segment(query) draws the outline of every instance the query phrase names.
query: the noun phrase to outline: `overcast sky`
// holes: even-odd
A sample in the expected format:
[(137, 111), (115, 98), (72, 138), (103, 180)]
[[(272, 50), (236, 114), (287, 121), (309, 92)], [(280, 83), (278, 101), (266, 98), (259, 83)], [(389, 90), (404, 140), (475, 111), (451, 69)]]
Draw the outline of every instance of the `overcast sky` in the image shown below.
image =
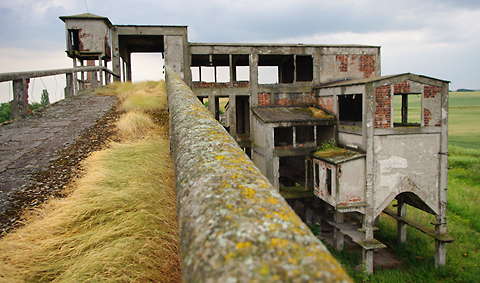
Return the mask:
[[(137, 0), (133, 1), (119, 0), (0, 0), (0, 72), (7, 72), (72, 67), (72, 60), (65, 55), (65, 33), (64, 24), (58, 17), (80, 14), (88, 12), (109, 18), (113, 24), (149, 25), (187, 25), (189, 42), (240, 43), (273, 43), (338, 44), (364, 44), (381, 46), (382, 75), (409, 72), (451, 81), (450, 89), (467, 88), (480, 89), (480, 0), (474, 0), (326, 0), (205, 0), (201, 1), (185, 0)], [(161, 71), (154, 68), (153, 77), (148, 75), (151, 62), (157, 62), (159, 56), (146, 55), (133, 57), (133, 80), (156, 79)], [(61, 97), (64, 85), (64, 77), (58, 76), (32, 81), (34, 94), (39, 96), (45, 85), (53, 99)], [(10, 84), (0, 82), (0, 103), (11, 99)]]

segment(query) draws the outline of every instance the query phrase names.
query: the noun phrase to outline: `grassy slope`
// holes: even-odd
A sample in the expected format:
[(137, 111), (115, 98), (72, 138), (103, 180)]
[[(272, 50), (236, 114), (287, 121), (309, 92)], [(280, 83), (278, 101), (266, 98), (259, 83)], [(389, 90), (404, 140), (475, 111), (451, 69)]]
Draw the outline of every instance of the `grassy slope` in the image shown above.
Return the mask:
[[(349, 269), (356, 282), (368, 281), (373, 282), (479, 282), (480, 274), (480, 133), (480, 92), (474, 93), (450, 93), (449, 110), (449, 147), (448, 204), (447, 215), (449, 235), (455, 239), (455, 243), (447, 244), (447, 265), (439, 269), (434, 269), (434, 240), (422, 233), (408, 226), (408, 238), (406, 246), (397, 246), (396, 237), (396, 221), (387, 216), (382, 216), (379, 224), (380, 230), (376, 233), (376, 237), (396, 250), (403, 261), (402, 265), (399, 269), (391, 270), (378, 270), (367, 279), (361, 273), (353, 271), (353, 267), (358, 263), (359, 256), (354, 257), (343, 253), (338, 255)], [(410, 207), (408, 216), (431, 227), (429, 222), (434, 220), (433, 216)]]
[[(154, 113), (159, 118), (158, 112), (165, 109), (165, 98), (164, 83), (149, 83), (138, 84), (112, 85), (106, 92), (122, 92), (121, 98), (123, 102), (120, 108), (130, 111), (119, 119), (118, 125), (122, 143), (111, 143), (108, 149), (93, 153), (85, 162), (86, 173), (69, 188), (71, 192), (67, 198), (49, 201), (43, 208), (31, 213), (26, 226), (4, 237), (0, 242), (0, 281), (9, 282), (85, 282), (180, 282), (180, 267), (178, 255), (178, 244), (173, 175), (169, 147), (168, 130), (154, 123), (151, 116), (144, 113)], [(144, 107), (146, 101), (157, 101), (154, 109)]]

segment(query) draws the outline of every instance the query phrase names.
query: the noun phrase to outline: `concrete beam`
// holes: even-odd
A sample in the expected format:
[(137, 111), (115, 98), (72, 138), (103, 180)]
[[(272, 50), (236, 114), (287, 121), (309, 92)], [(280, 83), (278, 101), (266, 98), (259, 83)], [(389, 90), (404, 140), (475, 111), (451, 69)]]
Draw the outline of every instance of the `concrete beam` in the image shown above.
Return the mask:
[(182, 80), (168, 65), (166, 75), (170, 125), (171, 147), (174, 162), (178, 219), (183, 279), (184, 282), (267, 282), (351, 282), (348, 276), (324, 246), (311, 232), (281, 196), (260, 172), (224, 128), (214, 118)]

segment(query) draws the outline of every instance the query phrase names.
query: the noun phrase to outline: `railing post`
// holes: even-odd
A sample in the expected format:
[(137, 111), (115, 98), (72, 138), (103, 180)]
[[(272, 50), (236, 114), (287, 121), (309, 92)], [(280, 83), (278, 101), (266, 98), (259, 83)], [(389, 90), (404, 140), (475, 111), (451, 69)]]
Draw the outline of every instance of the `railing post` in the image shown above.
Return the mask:
[(66, 86), (64, 90), (65, 96), (65, 98), (69, 97), (73, 97), (75, 94), (75, 85), (74, 74), (73, 72), (71, 73), (66, 73)]
[(260, 172), (235, 141), (215, 119), (172, 68), (166, 66), (166, 76), (170, 125), (170, 143), (174, 164), (176, 187), (176, 194), (183, 282), (351, 282), (348, 276), (322, 243), (317, 239), (291, 208), (283, 198)]
[(22, 79), (13, 80), (13, 100), (11, 103), (11, 114), (13, 120), (20, 117), (26, 117), (28, 110), (27, 87), (27, 79), (21, 78)]

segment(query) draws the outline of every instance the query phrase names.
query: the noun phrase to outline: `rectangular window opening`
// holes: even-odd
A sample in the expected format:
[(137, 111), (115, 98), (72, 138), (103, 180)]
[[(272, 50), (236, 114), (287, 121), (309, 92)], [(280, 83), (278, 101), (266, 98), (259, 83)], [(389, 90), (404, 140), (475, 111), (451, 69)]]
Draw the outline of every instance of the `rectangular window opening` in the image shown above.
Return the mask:
[(417, 93), (413, 94), (409, 93), (404, 93), (400, 94), (394, 94), (394, 107), (393, 105), (394, 113), (394, 127), (417, 126), (421, 126), (421, 94)]
[(74, 51), (80, 51), (80, 33), (79, 35), (80, 30), (76, 29), (70, 29), (68, 30), (69, 34), (69, 50)]
[(309, 55), (297, 55), (296, 58), (296, 81), (299, 82), (303, 82), (312, 81), (313, 79), (313, 56)]
[(275, 147), (287, 147), (285, 146), (293, 145), (293, 127), (276, 127), (278, 128), (274, 128), (274, 141)]
[(332, 171), (331, 169), (327, 167), (326, 170), (326, 183), (325, 183), (327, 191), (329, 195), (332, 195)]
[(297, 143), (301, 144), (310, 143), (314, 143), (315, 141), (314, 130), (314, 126), (296, 126), (296, 137)]
[(339, 122), (341, 125), (360, 126), (362, 125), (363, 109), (363, 94), (351, 94), (347, 95), (338, 95)]
[(319, 163), (315, 162), (315, 170), (314, 168), (315, 176), (315, 187), (319, 187), (320, 185), (320, 167)]
[(289, 156), (279, 157), (279, 182), (281, 186), (288, 187), (305, 186), (305, 158), (302, 154), (302, 156)]
[(249, 109), (250, 111), (249, 102), (249, 96), (236, 96), (236, 113), (237, 125), (236, 123), (237, 129), (237, 133), (241, 135), (249, 134), (250, 132), (250, 122)]

